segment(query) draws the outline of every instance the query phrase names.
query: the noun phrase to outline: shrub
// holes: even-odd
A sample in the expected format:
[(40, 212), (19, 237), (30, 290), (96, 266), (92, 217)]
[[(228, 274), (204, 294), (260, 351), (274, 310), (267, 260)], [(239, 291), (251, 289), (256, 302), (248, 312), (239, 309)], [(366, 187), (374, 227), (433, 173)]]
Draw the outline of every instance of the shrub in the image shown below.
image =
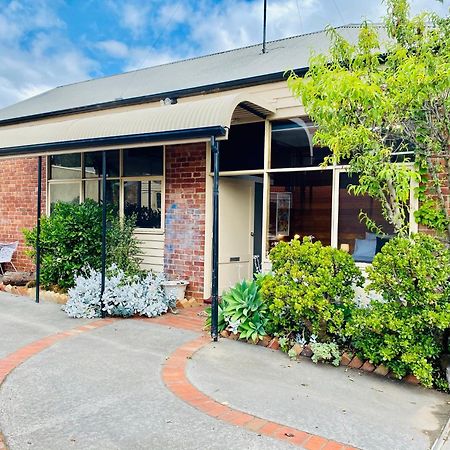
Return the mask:
[(313, 362), (317, 364), (319, 361), (326, 362), (331, 362), (335, 366), (339, 366), (340, 362), (340, 352), (337, 343), (320, 343), (318, 342), (310, 344), (311, 349), (313, 353), (311, 358)]
[(439, 378), (439, 357), (443, 351), (442, 338), (443, 331), (450, 326), (450, 251), (435, 238), (422, 234), (416, 234), (408, 238), (394, 238), (382, 248), (381, 252), (375, 256), (372, 268), (368, 269), (369, 284), (366, 288), (374, 290), (383, 296), (384, 301), (372, 301), (368, 308), (358, 310), (349, 324), (347, 330), (352, 339), (352, 343), (359, 354), (377, 364), (384, 363), (398, 378), (412, 372), (425, 386), (432, 386), (433, 376)]
[[(176, 300), (165, 296), (162, 283), (165, 279), (163, 274), (148, 273), (145, 277), (129, 277), (121, 270), (114, 266), (109, 269), (105, 282), (105, 290), (102, 298), (105, 312), (112, 316), (129, 317), (136, 314), (152, 317), (162, 314), (175, 305)], [(89, 318), (100, 317), (101, 313), (100, 290), (101, 275), (99, 271), (89, 268), (84, 275), (77, 276), (75, 280), (75, 286), (68, 291), (69, 299), (63, 309), (70, 317), (79, 318)]]
[[(100, 270), (101, 264), (102, 206), (90, 199), (81, 204), (64, 203), (62, 202), (56, 203), (50, 216), (41, 218), (41, 283), (46, 288), (56, 285), (65, 290), (74, 286), (75, 277), (81, 274), (84, 268), (88, 266)], [(110, 265), (114, 263), (128, 274), (134, 275), (139, 273), (138, 245), (136, 239), (133, 235), (134, 225), (134, 219), (125, 219), (122, 224), (110, 208), (108, 208), (107, 253), (107, 264)], [(24, 230), (26, 244), (32, 247), (30, 255), (35, 257), (36, 241), (36, 228), (29, 230)]]
[(263, 279), (261, 291), (264, 299), (273, 317), (273, 331), (283, 335), (290, 335), (300, 333), (306, 330), (309, 335), (316, 334), (321, 342), (326, 342), (341, 336), (344, 325), (355, 306), (352, 301), (354, 294), (353, 284), (362, 285), (363, 277), (350, 255), (344, 252), (327, 246), (323, 246), (319, 241), (313, 243), (311, 238), (306, 237), (301, 243), (297, 238), (288, 243), (280, 242), (270, 252), (273, 274)]
[[(246, 281), (244, 280), (233, 287), (223, 294), (222, 299), (219, 305), (219, 332), (225, 329), (235, 333), (240, 333), (240, 339), (244, 339), (256, 341), (267, 334), (265, 328), (268, 321), (268, 310), (261, 298), (259, 287), (256, 281)], [(209, 309), (209, 316), (206, 324), (211, 325), (211, 309)]]

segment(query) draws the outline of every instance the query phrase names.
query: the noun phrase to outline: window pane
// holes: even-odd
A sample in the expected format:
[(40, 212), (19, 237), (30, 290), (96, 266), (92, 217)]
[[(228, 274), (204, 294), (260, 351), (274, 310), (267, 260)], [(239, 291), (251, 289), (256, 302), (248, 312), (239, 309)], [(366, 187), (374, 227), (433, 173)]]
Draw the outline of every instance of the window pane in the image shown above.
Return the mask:
[(126, 181), (124, 184), (124, 211), (126, 216), (136, 215), (136, 227), (147, 228), (161, 228), (161, 181)]
[[(102, 176), (102, 151), (98, 152), (88, 152), (84, 154), (84, 168), (85, 178), (100, 177)], [(119, 150), (112, 151), (106, 151), (106, 164), (107, 170), (106, 177), (117, 177), (120, 175), (119, 168), (120, 163)]]
[(123, 155), (123, 176), (154, 176), (163, 175), (163, 147), (150, 147), (148, 148), (140, 148), (124, 150)]
[(50, 183), (49, 185), (50, 207), (50, 211), (52, 211), (52, 206), (59, 201), (63, 202), (72, 203), (79, 203), (80, 199), (80, 183), (76, 182), (77, 183)]
[(269, 221), (269, 248), (281, 240), (288, 241), (299, 235), (301, 239), (305, 236), (313, 236), (316, 240), (320, 240), (325, 245), (330, 245), (331, 241), (332, 171), (314, 171), (310, 172), (278, 173), (271, 175)]
[(256, 124), (237, 125), (230, 128), (228, 140), (219, 142), (220, 149), (219, 164), (220, 171), (245, 170), (263, 169), (264, 165), (264, 123), (254, 123)]
[[(84, 182), (84, 193), (85, 199), (91, 199), (99, 203), (103, 198), (102, 191), (102, 180), (88, 180)], [(119, 212), (119, 202), (120, 184), (119, 180), (107, 180), (106, 185), (106, 194), (107, 203), (114, 206), (115, 211)]]
[(50, 179), (72, 179), (81, 178), (81, 154), (77, 153), (76, 154), (72, 154), (54, 155), (50, 157)]
[[(366, 225), (360, 219), (360, 213), (361, 211), (367, 214), (369, 218), (382, 228), (383, 232), (391, 236), (394, 232), (393, 227), (387, 223), (382, 214), (381, 206), (378, 200), (365, 196), (355, 196), (348, 193), (348, 185), (353, 185), (358, 183), (358, 178), (355, 174), (351, 176), (346, 173), (341, 173), (339, 181), (339, 205), (338, 228), (338, 247), (350, 252), (356, 261), (363, 262), (371, 262), (376, 252), (377, 244), (377, 237), (376, 233), (368, 232)], [(378, 235), (378, 246), (384, 242)]]
[(318, 166), (323, 162), (325, 157), (331, 154), (328, 148), (313, 147), (312, 140), (316, 128), (311, 123), (305, 125), (301, 120), (297, 124), (294, 119), (287, 121), (277, 121), (272, 124), (271, 157), (271, 168), (281, 168), (304, 167)]

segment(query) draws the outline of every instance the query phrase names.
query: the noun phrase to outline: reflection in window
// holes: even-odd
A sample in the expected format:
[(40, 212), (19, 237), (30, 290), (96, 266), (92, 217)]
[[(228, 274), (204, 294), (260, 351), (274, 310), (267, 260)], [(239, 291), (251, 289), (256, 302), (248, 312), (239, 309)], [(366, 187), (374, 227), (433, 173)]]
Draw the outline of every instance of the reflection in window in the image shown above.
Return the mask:
[[(102, 152), (101, 151), (97, 152), (88, 152), (84, 154), (84, 178), (96, 178), (102, 176)], [(118, 177), (120, 173), (119, 167), (120, 163), (119, 150), (113, 151), (106, 151), (106, 167), (107, 171), (106, 176), (109, 177)]]
[(271, 155), (271, 168), (275, 169), (280, 168), (309, 167), (318, 166), (324, 161), (325, 157), (331, 154), (328, 148), (322, 148), (313, 146), (312, 139), (316, 128), (312, 124), (303, 122), (301, 119), (292, 119), (290, 120), (274, 122), (272, 128)]
[[(84, 182), (84, 193), (85, 199), (91, 199), (99, 203), (103, 200), (102, 189), (102, 179), (96, 180), (88, 180)], [(115, 211), (118, 213), (119, 209), (120, 184), (119, 180), (107, 180), (106, 185), (106, 199), (108, 204), (113, 206)]]
[(70, 154), (54, 155), (50, 157), (50, 179), (74, 179), (81, 178), (81, 154), (79, 153)]
[(140, 176), (152, 176), (163, 175), (163, 147), (150, 147), (146, 148), (137, 148), (125, 150), (123, 152), (123, 176), (129, 177)]
[(76, 183), (49, 183), (49, 197), (51, 202), (50, 205), (50, 211), (54, 210), (53, 209), (53, 205), (58, 202), (79, 203), (80, 199), (80, 183), (74, 182)]
[(365, 223), (360, 220), (360, 211), (364, 212), (372, 220), (382, 228), (383, 232), (390, 236), (394, 235), (394, 230), (392, 226), (386, 222), (382, 214), (381, 205), (379, 201), (368, 196), (357, 196), (349, 194), (348, 189), (349, 185), (354, 185), (358, 183), (358, 176), (345, 173), (339, 174), (339, 205), (338, 228), (338, 247), (352, 254), (355, 260), (359, 262), (372, 262), (374, 255), (381, 249), (382, 245), (386, 242), (387, 238), (368, 231)]
[(270, 192), (269, 231), (269, 243), (270, 247), (280, 240), (289, 241), (297, 235), (301, 238), (305, 236), (312, 236), (326, 245), (331, 245), (331, 215), (332, 193), (332, 171), (313, 171), (309, 172), (275, 173), (271, 175)]
[(161, 181), (125, 181), (124, 186), (124, 212), (127, 217), (134, 215), (136, 216), (136, 226), (142, 228), (161, 228)]

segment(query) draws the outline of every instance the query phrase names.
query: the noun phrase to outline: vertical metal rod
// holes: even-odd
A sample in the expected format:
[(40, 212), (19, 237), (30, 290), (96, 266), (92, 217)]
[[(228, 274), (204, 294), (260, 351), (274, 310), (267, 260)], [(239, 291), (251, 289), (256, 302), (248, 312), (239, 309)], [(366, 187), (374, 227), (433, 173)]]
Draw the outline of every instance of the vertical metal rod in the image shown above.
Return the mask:
[(40, 273), (41, 251), (40, 239), (41, 231), (41, 209), (42, 201), (41, 197), (42, 191), (42, 156), (38, 156), (38, 161), (37, 188), (37, 212), (36, 235), (36, 262), (35, 260), (36, 268), (36, 279), (35, 286), (36, 290), (35, 295), (35, 302), (38, 303), (40, 302)]
[(212, 265), (212, 296), (211, 300), (212, 304), (211, 309), (211, 336), (215, 342), (218, 340), (218, 302), (219, 298), (218, 293), (218, 282), (219, 260), (219, 146), (214, 137), (212, 135), (211, 140), (211, 149), (213, 153), (213, 170), (214, 174), (213, 181), (213, 222)]
[(262, 52), (263, 54), (266, 53), (266, 35), (267, 17), (267, 0), (264, 0), (264, 5), (263, 24), (263, 39)]
[(102, 227), (101, 268), (101, 290), (100, 297), (101, 315), (103, 319), (106, 315), (103, 309), (103, 296), (105, 288), (106, 268), (106, 244), (107, 210), (106, 181), (106, 153), (105, 149), (102, 153), (102, 190), (103, 194), (102, 211)]

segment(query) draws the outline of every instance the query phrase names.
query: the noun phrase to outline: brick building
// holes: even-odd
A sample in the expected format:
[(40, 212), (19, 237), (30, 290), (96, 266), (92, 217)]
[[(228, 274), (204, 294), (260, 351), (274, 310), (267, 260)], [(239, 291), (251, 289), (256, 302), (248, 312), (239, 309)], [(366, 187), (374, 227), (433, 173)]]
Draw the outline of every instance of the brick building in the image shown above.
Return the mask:
[[(189, 280), (188, 296), (207, 299), (210, 295), (212, 261), (213, 185), (211, 139), (217, 139), (220, 147), (219, 171), (219, 291), (251, 274), (258, 264), (266, 265), (269, 248), (280, 240), (311, 234), (324, 243), (360, 254), (360, 261), (367, 262), (373, 255), (365, 255), (362, 249), (370, 238), (358, 218), (359, 211), (364, 208), (373, 218), (381, 218), (380, 208), (374, 200), (349, 196), (345, 187), (355, 179), (348, 174), (346, 166), (320, 167), (329, 150), (313, 146), (312, 137), (316, 128), (309, 120), (298, 100), (292, 97), (285, 80), (285, 70), (292, 68), (299, 73), (306, 72), (310, 51), (326, 52), (330, 39), (323, 31), (267, 43), (266, 54), (258, 45), (56, 88), (0, 111), (0, 169), (0, 242), (20, 241), (15, 263), (18, 268), (31, 270), (34, 266), (26, 254), (21, 229), (33, 227), (36, 221), (37, 155), (44, 156), (43, 179), (43, 212), (48, 214), (56, 201), (83, 202), (87, 197), (99, 201), (103, 198), (116, 205), (119, 216), (138, 213), (137, 235), (141, 243), (144, 268), (165, 272), (170, 278)], [(101, 153), (107, 151), (107, 190), (102, 192)], [(348, 40), (357, 41), (359, 26), (345, 26), (339, 30)], [(418, 229), (411, 215), (411, 230)], [(417, 207), (411, 195), (411, 210)]]

